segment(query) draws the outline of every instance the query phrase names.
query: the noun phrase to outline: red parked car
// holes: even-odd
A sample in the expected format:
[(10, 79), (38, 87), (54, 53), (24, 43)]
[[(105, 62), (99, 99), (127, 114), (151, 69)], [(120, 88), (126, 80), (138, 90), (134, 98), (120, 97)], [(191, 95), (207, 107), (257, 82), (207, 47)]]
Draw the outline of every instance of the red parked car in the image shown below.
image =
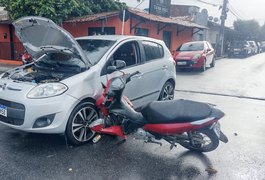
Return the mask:
[(209, 42), (205, 41), (193, 41), (195, 42), (190, 42), (182, 44), (176, 51), (175, 56), (174, 54), (174, 59), (176, 63), (177, 68), (196, 68), (202, 70), (200, 71), (205, 71), (207, 66), (214, 67), (215, 65), (215, 51)]

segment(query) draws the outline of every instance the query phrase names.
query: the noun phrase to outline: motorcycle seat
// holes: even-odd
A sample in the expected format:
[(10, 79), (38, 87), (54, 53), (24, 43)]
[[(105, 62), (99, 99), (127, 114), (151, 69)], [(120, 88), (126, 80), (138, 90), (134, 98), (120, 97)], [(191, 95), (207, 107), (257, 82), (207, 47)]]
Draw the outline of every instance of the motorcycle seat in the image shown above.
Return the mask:
[(148, 123), (158, 124), (163, 123), (178, 123), (191, 122), (204, 119), (208, 117), (212, 114), (213, 108), (209, 105), (205, 103), (197, 102), (189, 100), (184, 100), (180, 99), (182, 100), (159, 101), (155, 101), (148, 104), (144, 107), (142, 108), (141, 112), (144, 117)]

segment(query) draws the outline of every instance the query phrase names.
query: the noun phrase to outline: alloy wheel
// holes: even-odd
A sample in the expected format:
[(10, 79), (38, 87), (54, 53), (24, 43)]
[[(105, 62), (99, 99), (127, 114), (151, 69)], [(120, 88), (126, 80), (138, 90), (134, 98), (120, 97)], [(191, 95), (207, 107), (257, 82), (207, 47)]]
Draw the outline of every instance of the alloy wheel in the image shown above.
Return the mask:
[(165, 101), (166, 100), (173, 100), (174, 98), (174, 86), (171, 82), (167, 82), (164, 86), (161, 93), (159, 100)]
[(72, 134), (75, 139), (80, 142), (86, 142), (90, 140), (94, 135), (94, 132), (90, 130), (89, 126), (94, 120), (98, 119), (98, 115), (95, 109), (91, 107), (87, 106), (84, 107), (78, 111), (77, 112), (74, 117), (72, 123)]

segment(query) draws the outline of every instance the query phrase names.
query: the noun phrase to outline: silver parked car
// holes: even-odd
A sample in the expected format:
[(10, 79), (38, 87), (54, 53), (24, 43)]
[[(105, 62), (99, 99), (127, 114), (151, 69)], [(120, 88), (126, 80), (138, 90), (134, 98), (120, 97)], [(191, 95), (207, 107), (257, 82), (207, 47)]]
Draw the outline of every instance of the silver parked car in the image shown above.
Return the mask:
[(0, 76), (0, 122), (10, 127), (27, 132), (44, 133), (64, 133), (70, 142), (74, 144), (81, 144), (87, 142), (92, 138), (93, 134), (88, 127), (90, 123), (98, 118), (100, 114), (94, 105), (95, 100), (99, 97), (103, 89), (101, 83), (106, 83), (109, 77), (122, 73), (117, 71), (111, 74), (107, 74), (107, 67), (115, 65), (118, 59), (126, 62), (126, 67), (121, 70), (127, 73), (131, 73), (138, 70), (142, 74), (135, 76), (125, 89), (125, 94), (134, 103), (135, 109), (151, 101), (173, 99), (176, 75), (175, 68), (175, 63), (168, 49), (162, 41), (150, 38), (133, 36), (118, 36), (114, 35), (108, 36), (91, 36), (78, 38), (74, 39), (67, 31), (60, 27), (50, 20), (42, 17), (24, 17), (14, 22), (16, 34), (28, 52), (34, 60), (32, 63), (7, 71)]

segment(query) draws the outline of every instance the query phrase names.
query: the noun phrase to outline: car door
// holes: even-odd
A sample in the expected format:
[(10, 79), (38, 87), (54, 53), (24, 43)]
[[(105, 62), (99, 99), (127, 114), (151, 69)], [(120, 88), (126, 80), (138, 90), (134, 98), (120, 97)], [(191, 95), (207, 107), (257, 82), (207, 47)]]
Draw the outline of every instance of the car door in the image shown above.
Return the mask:
[(143, 104), (147, 104), (147, 103), (158, 99), (161, 90), (164, 84), (167, 80), (167, 72), (169, 65), (170, 67), (169, 63), (173, 63), (171, 61), (167, 61), (166, 58), (170, 58), (171, 56), (172, 55), (165, 54), (164, 48), (166, 48), (164, 45), (164, 47), (160, 44), (152, 41), (142, 40), (141, 43), (141, 49), (143, 53), (143, 58), (145, 62), (139, 66), (139, 70), (141, 73), (141, 83), (142, 83), (139, 89), (137, 90), (143, 95), (141, 99), (141, 103)]
[[(139, 44), (137, 41), (133, 40), (126, 40), (128, 41), (124, 41), (117, 45), (109, 55), (106, 63), (102, 70), (101, 77), (103, 80), (106, 76), (108, 80), (112, 77), (118, 76), (122, 74), (122, 72), (127, 73), (132, 73), (138, 71), (142, 72), (142, 67), (141, 54)], [(130, 82), (126, 84), (126, 87), (124, 91), (124, 95), (128, 97), (132, 102), (136, 108), (140, 106), (141, 106), (141, 97), (142, 97), (144, 93), (141, 89), (141, 85), (143, 84), (141, 75), (142, 74), (134, 76)], [(113, 65), (115, 65), (115, 60), (121, 60), (125, 61), (126, 65), (126, 67), (122, 69), (119, 70), (121, 71), (116, 71), (110, 74), (107, 74), (107, 67)]]

